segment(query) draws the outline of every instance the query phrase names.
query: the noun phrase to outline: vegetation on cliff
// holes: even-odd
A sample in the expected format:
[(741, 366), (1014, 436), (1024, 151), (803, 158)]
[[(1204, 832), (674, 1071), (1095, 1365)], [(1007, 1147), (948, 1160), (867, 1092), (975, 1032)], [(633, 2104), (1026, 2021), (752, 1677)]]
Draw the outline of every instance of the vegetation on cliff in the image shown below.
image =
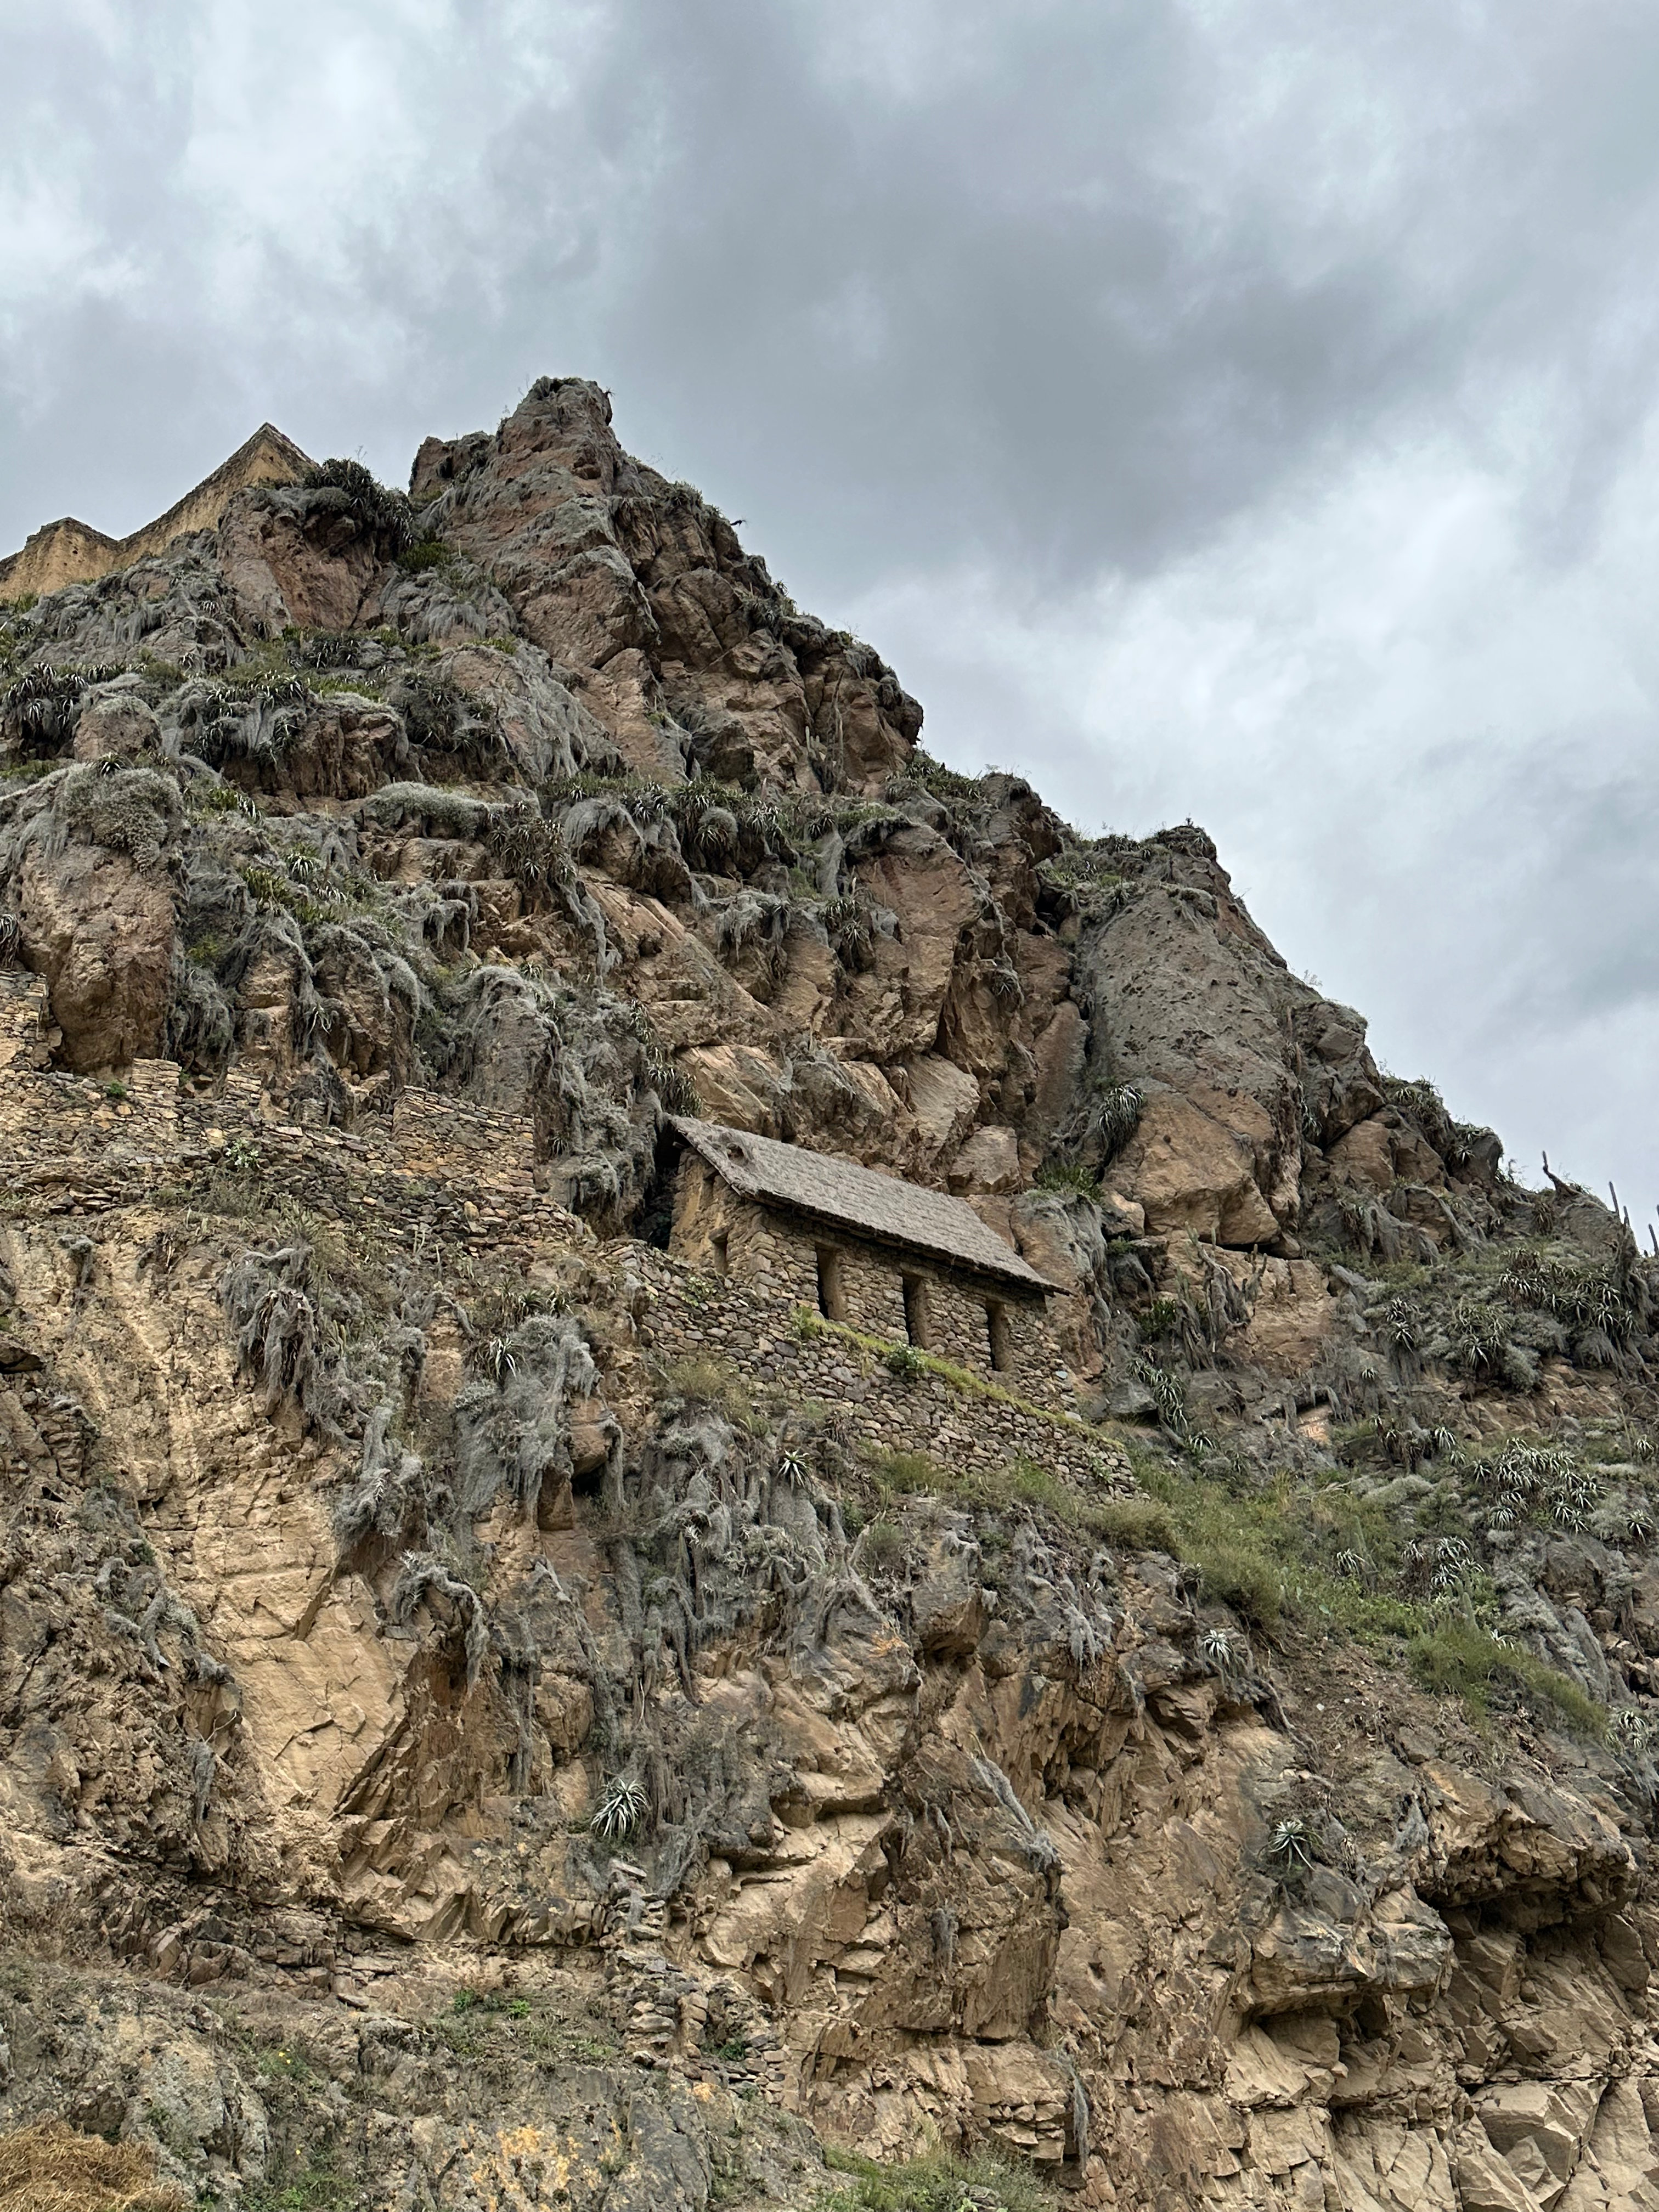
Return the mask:
[[(1089, 2204), (1638, 2205), (1654, 2166), (1656, 1911), (1645, 1860), (1659, 1785), (1657, 1276), (1622, 1218), (1570, 1182), (1528, 1191), (1431, 1088), (1377, 1068), (1359, 1016), (1293, 977), (1243, 910), (1202, 830), (1082, 839), (1013, 775), (957, 775), (920, 750), (921, 711), (872, 649), (800, 612), (715, 509), (624, 454), (595, 386), (544, 379), (497, 432), (423, 446), (405, 495), (337, 461), (118, 574), (0, 611), (0, 986), (9, 1019), (0, 1244), (0, 1753), (6, 1796), (1, 2172), (59, 2142), (41, 2118), (137, 2149), (110, 2183), (252, 2205), (1025, 2204), (1054, 2182)], [(1063, 1413), (944, 1360), (701, 1279), (668, 1256), (668, 1116), (692, 1111), (959, 1192), (1054, 1285)], [(418, 1163), (389, 1136), (411, 1107), (465, 1109), (486, 1140)]]

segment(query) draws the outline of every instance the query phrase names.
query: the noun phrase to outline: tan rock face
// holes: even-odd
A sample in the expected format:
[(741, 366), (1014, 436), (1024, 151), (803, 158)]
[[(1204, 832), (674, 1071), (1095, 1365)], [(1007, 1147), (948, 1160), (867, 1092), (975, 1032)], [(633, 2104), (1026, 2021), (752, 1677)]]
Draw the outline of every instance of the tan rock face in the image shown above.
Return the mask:
[(1333, 1168), (1352, 1184), (1381, 1196), (1396, 1183), (1443, 1184), (1444, 1177), (1442, 1164), (1417, 1133), (1396, 1114), (1369, 1118), (1357, 1124), (1332, 1146), (1328, 1156)]
[(72, 751), (76, 761), (89, 762), (112, 757), (130, 762), (160, 753), (161, 734), (159, 718), (134, 689), (112, 687), (92, 696), (82, 708), (76, 726)]
[[(875, 902), (898, 916), (897, 936), (875, 941), (873, 973), (851, 989), (866, 1030), (884, 1057), (929, 1052), (938, 1040), (956, 969), (958, 940), (977, 914), (980, 900), (963, 865), (945, 840), (923, 827), (903, 830), (878, 854), (859, 866), (859, 879)], [(963, 1065), (960, 1054), (948, 1054), (955, 1065)]]
[(130, 860), (98, 847), (73, 842), (50, 860), (28, 857), (21, 872), (20, 907), (24, 958), (48, 981), (53, 1019), (62, 1032), (63, 1063), (79, 1072), (118, 1067), (160, 1051), (168, 996), (173, 935), (173, 907), (168, 887), (142, 873)]
[(939, 1054), (929, 1054), (909, 1064), (902, 1072), (904, 1093), (918, 1123), (922, 1141), (930, 1153), (936, 1154), (956, 1144), (973, 1128), (981, 1101), (978, 1085), (973, 1077)]
[(586, 696), (629, 765), (650, 778), (680, 781), (690, 758), (735, 782), (763, 772), (787, 788), (810, 786), (813, 754), (827, 750), (849, 781), (871, 787), (906, 757), (921, 726), (920, 711), (873, 655), (856, 668), (842, 642), (821, 625), (787, 612), (761, 562), (744, 555), (729, 523), (695, 496), (665, 498), (672, 488), (621, 450), (611, 430), (609, 398), (595, 386), (575, 380), (543, 380), (492, 440), (428, 441), (416, 459), (412, 489), (445, 495), (447, 530), (507, 593), (530, 635), (556, 659), (586, 672)]
[[(290, 2147), (334, 2140), (367, 2203), (816, 2203), (825, 2179), (780, 2107), (867, 2150), (999, 2143), (1087, 2207), (1391, 2212), (1659, 2202), (1659, 1934), (1647, 1861), (1659, 1598), (1635, 1463), (1501, 1517), (1484, 1457), (1534, 1430), (1640, 1450), (1654, 1336), (1612, 1218), (1562, 1191), (1552, 1246), (1623, 1284), (1617, 1352), (1575, 1349), (1494, 1257), (1547, 1226), (1425, 1095), (1378, 1077), (1358, 1018), (1291, 976), (1242, 909), (1201, 831), (1079, 842), (1012, 776), (963, 786), (913, 753), (921, 717), (876, 655), (794, 611), (720, 515), (623, 453), (596, 386), (545, 382), (500, 430), (422, 449), (418, 514), (454, 556), (394, 562), (397, 518), (328, 489), (242, 492), (203, 542), (5, 623), (33, 679), (2, 711), (0, 986), (0, 1932), (98, 1978), (57, 2011), (9, 1965), (0, 1986), (0, 2124), (51, 2108), (167, 2154), (199, 2194), (285, 2193)], [(967, 1386), (900, 1350), (911, 1335), (984, 1365), (999, 1338), (984, 1297), (906, 1297), (889, 1255), (854, 1273), (856, 1339), (814, 1327), (814, 1238), (763, 1238), (748, 1292), (726, 1275), (754, 1224), (680, 1200), (679, 1247), (663, 1254), (665, 1183), (688, 1083), (709, 1117), (953, 1187), (1056, 1288), (1036, 1356)], [(1498, 1380), (1436, 1343), (1450, 1266), (1483, 1316), (1527, 1338)], [(1496, 1671), (1481, 1728), (1417, 1685), (1407, 1651)], [(1524, 1651), (1613, 1707), (1607, 1741), (1565, 1731), (1562, 1685), (1514, 1672)], [(1168, 1501), (1128, 1495), (1130, 1457), (1101, 1405), (1141, 1421)], [(122, 658), (142, 635), (145, 662), (109, 684), (45, 671)], [(317, 2096), (279, 2058), (299, 2011)], [(125, 1096), (65, 1074), (117, 1065)], [(546, 1993), (581, 1984), (580, 2029)]]
[[(1096, 1012), (1090, 1062), (1103, 1079), (1167, 1085), (1241, 1141), (1258, 1192), (1281, 1226), (1293, 1227), (1299, 1213), (1304, 1132), (1313, 1127), (1323, 1142), (1334, 1141), (1382, 1103), (1379, 1079), (1364, 1045), (1364, 1020), (1292, 976), (1243, 908), (1203, 832), (1183, 829), (1162, 834), (1164, 866), (1142, 872), (1135, 895), (1083, 934), (1079, 946), (1079, 973)], [(1255, 1242), (1242, 1215), (1222, 1242)]]
[(1018, 1189), (1022, 1182), (1017, 1136), (1012, 1127), (981, 1127), (959, 1151), (950, 1170), (951, 1188), (993, 1193), (1007, 1193)]
[(1113, 1172), (1128, 1194), (1143, 1207), (1149, 1231), (1166, 1235), (1187, 1231), (1205, 1241), (1237, 1247), (1273, 1243), (1280, 1229), (1255, 1182), (1247, 1152), (1237, 1135), (1185, 1097), (1164, 1091), (1147, 1099), (1136, 1131), (1114, 1164)]
[(1249, 1319), (1233, 1340), (1240, 1354), (1276, 1375), (1297, 1375), (1310, 1368), (1333, 1335), (1336, 1316), (1334, 1301), (1322, 1268), (1308, 1261), (1226, 1253), (1222, 1261), (1249, 1299)]
[(349, 520), (313, 513), (301, 495), (244, 493), (232, 500), (218, 528), (218, 558), (242, 620), (258, 635), (276, 635), (285, 625), (332, 630), (350, 629), (368, 601), (383, 565), (375, 548)]

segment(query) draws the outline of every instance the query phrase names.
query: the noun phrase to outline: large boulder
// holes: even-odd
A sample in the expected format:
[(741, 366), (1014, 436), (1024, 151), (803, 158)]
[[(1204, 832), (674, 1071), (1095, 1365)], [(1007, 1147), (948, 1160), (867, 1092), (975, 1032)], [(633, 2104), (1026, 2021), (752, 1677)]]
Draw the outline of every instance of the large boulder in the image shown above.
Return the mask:
[(20, 919), (23, 958), (48, 981), (53, 1020), (62, 1033), (61, 1059), (66, 1066), (82, 1073), (123, 1066), (160, 1052), (168, 998), (173, 937), (173, 906), (167, 885), (144, 876), (126, 857), (76, 842), (47, 861), (29, 855), (20, 875)]
[[(1082, 1094), (1130, 1082), (1144, 1091), (1164, 1085), (1192, 1109), (1185, 1115), (1154, 1109), (1138, 1157), (1150, 1188), (1136, 1188), (1153, 1226), (1188, 1227), (1230, 1244), (1267, 1242), (1299, 1218), (1304, 1141), (1330, 1142), (1382, 1103), (1361, 1018), (1293, 975), (1238, 901), (1206, 836), (1188, 825), (1129, 849), (1114, 861), (1122, 872), (1120, 895), (1083, 929), (1077, 956), (1078, 991), (1093, 1014)], [(1236, 1155), (1256, 1191), (1253, 1200), (1231, 1170)]]
[(288, 626), (335, 631), (350, 629), (366, 607), (385, 568), (384, 550), (342, 493), (325, 487), (315, 491), (253, 489), (237, 495), (226, 509), (217, 532), (218, 564), (232, 593), (239, 621), (256, 635), (276, 635)]
[(1280, 1236), (1280, 1225), (1264, 1198), (1253, 1173), (1252, 1156), (1235, 1132), (1172, 1090), (1162, 1090), (1146, 1099), (1137, 1129), (1114, 1164), (1114, 1179), (1144, 1210), (1147, 1231), (1161, 1236), (1189, 1232), (1203, 1242), (1240, 1247), (1270, 1244)]
[(161, 753), (161, 741), (159, 719), (141, 695), (139, 676), (127, 675), (82, 695), (72, 743), (73, 757), (82, 763), (112, 757), (131, 762)]
[(108, 758), (68, 770), (30, 794), (13, 828), (19, 949), (24, 963), (46, 979), (64, 1065), (81, 1072), (117, 1067), (160, 1053), (169, 996), (174, 945), (174, 908), (167, 862), (183, 823), (179, 793), (172, 778), (149, 768), (121, 769)]

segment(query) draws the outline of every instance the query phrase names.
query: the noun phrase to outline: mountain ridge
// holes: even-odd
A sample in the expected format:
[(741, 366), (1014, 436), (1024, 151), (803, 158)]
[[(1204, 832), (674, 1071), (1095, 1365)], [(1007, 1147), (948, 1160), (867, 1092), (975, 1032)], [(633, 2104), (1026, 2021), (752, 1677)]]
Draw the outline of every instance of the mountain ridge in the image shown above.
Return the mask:
[[(543, 378), (497, 429), (422, 445), (404, 495), (342, 460), (229, 491), (210, 520), (99, 575), (0, 606), (0, 1662), (6, 1881), (0, 1893), (0, 2160), (44, 2122), (120, 2139), (187, 2199), (251, 2205), (1036, 2204), (1638, 2207), (1656, 2202), (1659, 2087), (1649, 1842), (1659, 1789), (1654, 1276), (1624, 1220), (1576, 1185), (1512, 1182), (1497, 1137), (1376, 1066), (1362, 1017), (1294, 975), (1252, 920), (1202, 830), (1079, 838), (1018, 775), (959, 776), (921, 750), (921, 711), (876, 650), (799, 611), (716, 509), (625, 453), (599, 386)], [(951, 1193), (1045, 1284), (1054, 1359), (1028, 1376), (858, 1318), (676, 1236), (684, 1129), (707, 1122)]]

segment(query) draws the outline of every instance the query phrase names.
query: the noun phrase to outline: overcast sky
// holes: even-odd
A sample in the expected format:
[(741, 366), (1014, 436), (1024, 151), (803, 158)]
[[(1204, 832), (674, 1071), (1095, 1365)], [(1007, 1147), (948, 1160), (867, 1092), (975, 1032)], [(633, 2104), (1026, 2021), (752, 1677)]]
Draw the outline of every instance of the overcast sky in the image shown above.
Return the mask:
[(1659, 639), (1652, 612), (1659, 516), (1659, 13), (1650, 0), (617, 0), (601, 7), (541, 0), (0, 0), (9, 124), (0, 147), (0, 550), (64, 512), (120, 533), (161, 511), (267, 416), (315, 453), (355, 453), (399, 481), (422, 435), (491, 426), (538, 373), (586, 373), (610, 386), (623, 442), (722, 505), (802, 604), (870, 637), (927, 707), (928, 746), (957, 767), (1016, 767), (1085, 829), (1201, 821), (1286, 959), (1367, 1014), (1384, 1065), (1437, 1079), (1458, 1116), (1491, 1121), (1534, 1178), (1540, 1156), (1652, 1214), (1658, 1197)]

